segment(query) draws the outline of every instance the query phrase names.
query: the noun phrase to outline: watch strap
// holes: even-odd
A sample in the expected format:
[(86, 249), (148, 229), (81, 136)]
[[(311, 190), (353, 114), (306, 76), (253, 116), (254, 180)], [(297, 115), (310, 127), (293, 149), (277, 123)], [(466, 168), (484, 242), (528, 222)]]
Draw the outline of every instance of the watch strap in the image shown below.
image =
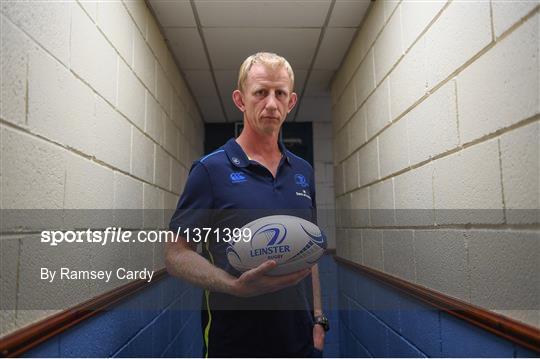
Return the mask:
[(318, 315), (320, 316), (315, 316), (314, 320), (314, 324), (318, 324), (322, 326), (325, 332), (329, 331), (330, 327), (329, 326), (329, 322), (326, 316), (322, 315)]

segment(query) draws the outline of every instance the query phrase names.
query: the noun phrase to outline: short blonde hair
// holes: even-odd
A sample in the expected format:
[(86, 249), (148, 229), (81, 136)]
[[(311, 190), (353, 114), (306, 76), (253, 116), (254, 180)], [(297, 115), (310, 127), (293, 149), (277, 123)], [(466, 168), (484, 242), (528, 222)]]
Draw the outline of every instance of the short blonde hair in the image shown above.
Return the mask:
[(237, 85), (238, 90), (242, 91), (246, 81), (249, 71), (254, 64), (262, 64), (269, 67), (273, 69), (281, 67), (285, 68), (290, 78), (291, 82), (291, 90), (294, 89), (294, 73), (290, 64), (285, 58), (274, 53), (266, 52), (259, 52), (246, 58), (240, 67)]

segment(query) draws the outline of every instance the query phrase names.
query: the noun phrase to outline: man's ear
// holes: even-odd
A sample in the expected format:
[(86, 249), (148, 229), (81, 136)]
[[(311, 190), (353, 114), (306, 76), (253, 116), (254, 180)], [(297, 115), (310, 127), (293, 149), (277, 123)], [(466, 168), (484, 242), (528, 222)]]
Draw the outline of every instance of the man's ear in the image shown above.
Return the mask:
[(288, 107), (288, 114), (293, 109), (297, 102), (297, 94), (294, 92), (292, 92), (289, 100)]
[(239, 91), (238, 89), (233, 91), (232, 96), (233, 101), (238, 109), (242, 112), (246, 111), (245, 110), (245, 104), (244, 106), (243, 96), (240, 90)]

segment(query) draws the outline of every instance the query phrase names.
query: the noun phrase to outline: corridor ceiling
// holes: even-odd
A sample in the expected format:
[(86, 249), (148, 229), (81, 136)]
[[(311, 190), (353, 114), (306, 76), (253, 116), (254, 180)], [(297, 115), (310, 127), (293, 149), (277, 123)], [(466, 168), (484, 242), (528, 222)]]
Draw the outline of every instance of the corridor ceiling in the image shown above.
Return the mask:
[(205, 122), (234, 122), (242, 120), (241, 112), (234, 106), (230, 95), (236, 87), (238, 68), (246, 57), (258, 51), (275, 52), (287, 58), (295, 71), (295, 90), (301, 100), (294, 111), (289, 114), (288, 121), (330, 121), (330, 104), (329, 85), (370, 5), (370, 0), (217, 0), (146, 0), (153, 11), (176, 61), (198, 104)]

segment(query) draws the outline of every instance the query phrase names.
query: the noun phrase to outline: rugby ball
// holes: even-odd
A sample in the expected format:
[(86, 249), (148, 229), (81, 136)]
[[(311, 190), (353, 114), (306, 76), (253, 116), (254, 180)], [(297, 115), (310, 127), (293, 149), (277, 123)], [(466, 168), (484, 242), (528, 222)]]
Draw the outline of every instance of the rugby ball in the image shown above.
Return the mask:
[[(242, 229), (242, 233), (250, 233), (249, 237), (241, 238), (235, 238), (235, 241), (231, 241), (226, 253), (229, 263), (238, 271), (243, 272), (256, 267), (268, 260), (276, 260), (277, 266), (267, 273), (271, 275), (283, 275), (310, 267), (316, 263), (324, 253), (327, 245), (326, 237), (317, 225), (298, 217), (286, 215), (274, 215), (257, 219), (245, 225)], [(248, 232), (244, 231), (249, 228)]]

